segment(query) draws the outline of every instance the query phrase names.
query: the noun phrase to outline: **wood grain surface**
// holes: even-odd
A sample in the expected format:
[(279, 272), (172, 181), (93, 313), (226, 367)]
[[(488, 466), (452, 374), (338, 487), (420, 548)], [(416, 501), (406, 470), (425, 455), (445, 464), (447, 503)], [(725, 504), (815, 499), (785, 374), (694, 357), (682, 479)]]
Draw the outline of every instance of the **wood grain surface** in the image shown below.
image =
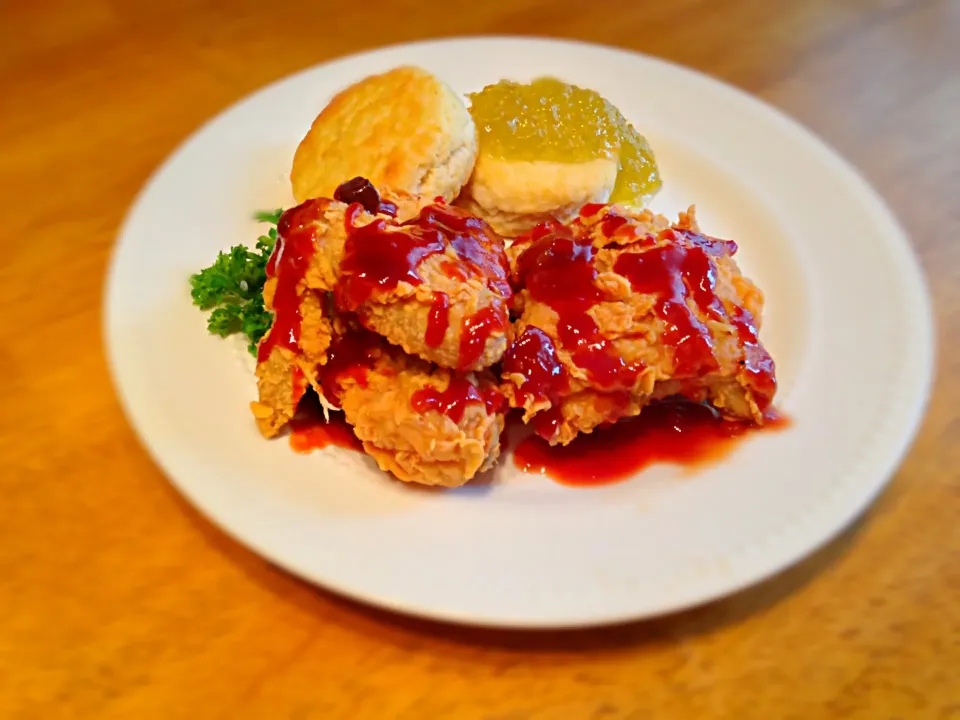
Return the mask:
[[(0, 718), (333, 718), (370, 719), (789, 718), (960, 719), (960, 176), (960, 3), (953, 1), (591, 0), (487, 0), (462, 7), (440, 2), (340, 3), (239, 0), (39, 0), (0, 3), (0, 176), (4, 226), (0, 280), (4, 411), (0, 417)], [(214, 529), (177, 496), (137, 442), (114, 397), (101, 348), (101, 296), (107, 256), (123, 215), (150, 172), (197, 126), (235, 100), (279, 77), (337, 55), (398, 41), (465, 33), (528, 33), (602, 41), (673, 59), (740, 86), (798, 117), (855, 163), (901, 217), (926, 268), (938, 318), (938, 381), (920, 436), (889, 488), (861, 523), (820, 553), (763, 585), (703, 608), (655, 621), (585, 632), (527, 634), (464, 629), (395, 617), (330, 596), (276, 570)]]

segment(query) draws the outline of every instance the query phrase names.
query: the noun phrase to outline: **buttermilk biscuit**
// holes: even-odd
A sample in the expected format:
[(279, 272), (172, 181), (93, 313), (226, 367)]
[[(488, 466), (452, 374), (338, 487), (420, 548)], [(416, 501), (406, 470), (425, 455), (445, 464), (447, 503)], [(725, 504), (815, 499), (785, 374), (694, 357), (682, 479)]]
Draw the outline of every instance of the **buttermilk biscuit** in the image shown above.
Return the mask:
[(563, 222), (571, 220), (585, 203), (606, 203), (615, 184), (618, 168), (618, 157), (602, 158), (586, 162), (516, 161), (503, 160), (481, 153), (477, 159), (473, 174), (457, 203), (484, 219), (500, 234), (506, 237), (516, 237), (551, 217)]
[(401, 67), (382, 74), (368, 77), (338, 93), (316, 118), (295, 152), (291, 174), (293, 192), (297, 202), (319, 197), (331, 197), (339, 184), (356, 176), (368, 178), (377, 188), (420, 195), (430, 199), (440, 196), (449, 201), (456, 197), (470, 176), (476, 159), (478, 143), (476, 129), (471, 116), (460, 97), (434, 75), (416, 67)]

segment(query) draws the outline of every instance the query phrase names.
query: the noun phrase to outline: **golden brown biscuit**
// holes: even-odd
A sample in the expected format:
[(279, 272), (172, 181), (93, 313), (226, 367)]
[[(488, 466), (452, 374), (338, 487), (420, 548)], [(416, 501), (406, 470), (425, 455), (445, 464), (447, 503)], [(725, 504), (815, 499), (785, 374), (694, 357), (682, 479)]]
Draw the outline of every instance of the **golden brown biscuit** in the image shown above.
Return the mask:
[(339, 184), (358, 175), (367, 178), (379, 189), (422, 195), (429, 198), (440, 196), (449, 201), (456, 197), (472, 172), (478, 145), (475, 125), (461, 98), (439, 78), (419, 68), (399, 67), (388, 72), (368, 77), (338, 93), (316, 118), (295, 152), (291, 174), (294, 195), (298, 203), (312, 198), (331, 197)]

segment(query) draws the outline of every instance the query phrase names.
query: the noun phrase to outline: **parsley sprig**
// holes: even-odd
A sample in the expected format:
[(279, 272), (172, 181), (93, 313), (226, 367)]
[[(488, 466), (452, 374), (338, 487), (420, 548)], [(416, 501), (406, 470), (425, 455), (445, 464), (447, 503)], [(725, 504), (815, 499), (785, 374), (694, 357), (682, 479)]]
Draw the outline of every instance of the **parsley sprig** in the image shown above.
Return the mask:
[(208, 328), (210, 332), (223, 337), (239, 332), (244, 334), (249, 341), (249, 351), (255, 355), (258, 343), (270, 327), (273, 320), (272, 314), (264, 308), (262, 293), (266, 277), (266, 265), (274, 248), (277, 236), (276, 226), (282, 213), (282, 208), (271, 212), (257, 212), (254, 217), (257, 221), (271, 225), (266, 234), (259, 236), (253, 249), (240, 245), (234, 246), (228, 251), (219, 253), (213, 264), (190, 277), (191, 293), (194, 304), (204, 311), (211, 311), (208, 320)]

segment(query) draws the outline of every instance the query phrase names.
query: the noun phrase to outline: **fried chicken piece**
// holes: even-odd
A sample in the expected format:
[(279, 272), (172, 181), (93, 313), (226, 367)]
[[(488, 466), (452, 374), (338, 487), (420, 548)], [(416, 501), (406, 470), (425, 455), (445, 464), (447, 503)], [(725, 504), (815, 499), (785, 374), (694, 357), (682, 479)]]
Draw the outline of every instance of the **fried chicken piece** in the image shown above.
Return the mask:
[(327, 362), (319, 371), (319, 390), (331, 402), (340, 405), (367, 453), (374, 457), (381, 469), (406, 482), (457, 488), (493, 466), (499, 456), (506, 404), (498, 389), (495, 376), (489, 371), (461, 375), (410, 356), (373, 333), (362, 328), (348, 330), (333, 341)]
[(733, 257), (737, 244), (700, 234), (692, 207), (674, 224), (648, 211), (630, 211), (617, 206), (587, 205), (571, 224), (545, 223), (519, 239), (510, 250), (514, 281), (520, 289), (514, 306), (521, 314), (516, 326), (517, 339), (503, 359), (503, 390), (512, 406), (524, 409), (524, 419), (552, 444), (569, 444), (577, 434), (639, 413), (649, 401), (676, 395), (710, 403), (728, 418), (762, 423), (776, 389), (774, 362), (758, 340), (763, 293), (742, 275)]
[(276, 277), (267, 280), (264, 290), (265, 307), (276, 312), (275, 322), (259, 345), (256, 373), (258, 383), (258, 400), (250, 404), (261, 434), (265, 437), (273, 437), (290, 421), (307, 385), (315, 381), (317, 366), (326, 361), (326, 352), (332, 337), (332, 326), (327, 307), (327, 298), (323, 295), (307, 289), (301, 295), (290, 298), (285, 291), (281, 292), (279, 310), (275, 304), (277, 281)]
[[(394, 193), (383, 197), (361, 177), (339, 187), (336, 199), (313, 199), (285, 212), (278, 223), (279, 239), (268, 266), (264, 295), (265, 308), (274, 312), (274, 324), (258, 346), (258, 402), (251, 406), (262, 434), (271, 438), (290, 420), (305, 386), (313, 381), (316, 366), (324, 363), (332, 336), (329, 318), (337, 305), (357, 311), (362, 322), (405, 350), (447, 366), (477, 371), (499, 360), (509, 341), (508, 303), (513, 293), (507, 279), (509, 269), (501, 240), (480, 221), (440, 205), (427, 204), (417, 196)], [(401, 225), (393, 216), (407, 217), (411, 225)], [(400, 274), (392, 286), (390, 273)]]
[[(286, 212), (279, 225), (281, 258), (294, 237), (295, 251), (310, 255), (301, 280), (302, 288), (333, 293), (337, 310), (356, 314), (362, 324), (411, 354), (459, 371), (481, 370), (499, 361), (510, 342), (509, 305), (512, 295), (503, 240), (481, 220), (439, 202), (423, 205), (422, 199), (405, 195), (384, 203), (370, 183), (340, 191), (360, 178), (339, 188), (336, 197), (351, 201), (349, 205), (338, 200), (318, 199), (308, 201)], [(399, 203), (408, 213), (419, 208), (417, 216), (400, 223), (394, 216)]]
[[(291, 420), (308, 385), (315, 389), (325, 409), (342, 409), (365, 449), (383, 469), (408, 482), (456, 488), (493, 465), (499, 455), (506, 404), (494, 375), (481, 367), (498, 359), (507, 345), (509, 286), (509, 270), (501, 238), (486, 235), (484, 223), (441, 205), (428, 205), (409, 225), (396, 223), (397, 205), (383, 200), (365, 181), (346, 188), (350, 206), (336, 199), (314, 199), (285, 212), (278, 223), (278, 243), (267, 267), (264, 306), (275, 313), (273, 325), (258, 347), (258, 400), (250, 405), (262, 435), (273, 437)], [(400, 319), (418, 315), (417, 299), (424, 289), (431, 294), (427, 309), (427, 347), (442, 353), (453, 337), (463, 372), (435, 366), (403, 351), (404, 335), (417, 325)], [(439, 295), (444, 293), (443, 318), (462, 320), (462, 326), (440, 335), (433, 331)], [(394, 285), (385, 282), (393, 268), (382, 260), (406, 260), (405, 270)], [(361, 322), (382, 332), (382, 336), (361, 326)], [(419, 201), (407, 197), (397, 199), (415, 204)], [(463, 362), (465, 349), (472, 354)]]

